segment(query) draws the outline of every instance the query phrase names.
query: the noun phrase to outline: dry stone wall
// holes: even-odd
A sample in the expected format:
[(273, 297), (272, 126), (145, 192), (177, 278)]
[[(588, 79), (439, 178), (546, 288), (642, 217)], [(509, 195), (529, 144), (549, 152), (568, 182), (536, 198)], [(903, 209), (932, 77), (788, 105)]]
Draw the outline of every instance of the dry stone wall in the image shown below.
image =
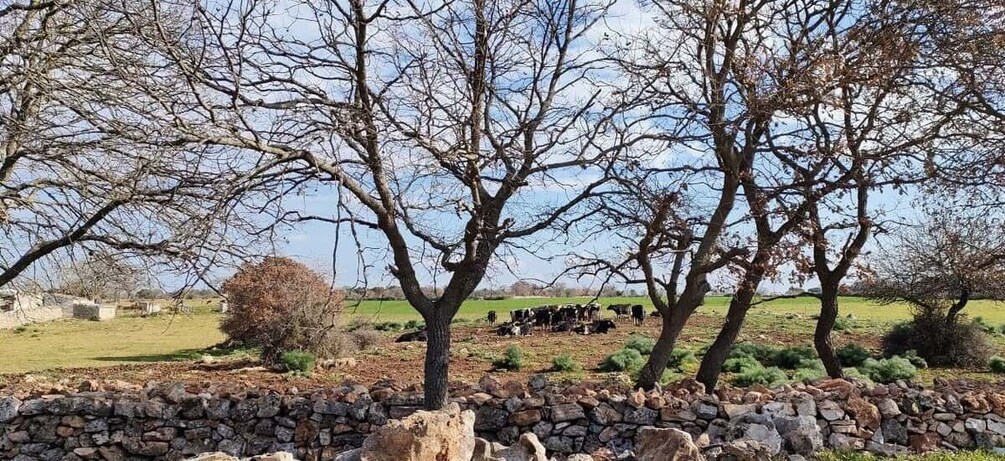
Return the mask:
[[(528, 383), (500, 382), (488, 376), (478, 384), (452, 389), (453, 402), (475, 413), (473, 427), (477, 437), (509, 445), (519, 440), (521, 434), (534, 433), (552, 457), (587, 452), (597, 459), (630, 458), (640, 446), (666, 444), (651, 428), (674, 428), (689, 434), (706, 459), (720, 459), (742, 453), (807, 455), (821, 449), (866, 450), (886, 455), (940, 449), (1005, 448), (1005, 391), (993, 388), (970, 389), (946, 386), (926, 390), (901, 383), (869, 387), (837, 379), (775, 388), (724, 389), (708, 395), (699, 384), (687, 381), (658, 392), (623, 392), (582, 384), (569, 387), (555, 386), (539, 375)], [(181, 459), (216, 450), (241, 457), (284, 450), (303, 460), (332, 459), (338, 453), (361, 446), (367, 435), (390, 420), (410, 415), (422, 406), (420, 389), (401, 389), (388, 382), (368, 388), (354, 384), (310, 392), (291, 391), (284, 394), (252, 389), (239, 391), (175, 384), (135, 386), (86, 382), (79, 389), (48, 395), (10, 393), (0, 397), (0, 459), (29, 460), (120, 460)]]

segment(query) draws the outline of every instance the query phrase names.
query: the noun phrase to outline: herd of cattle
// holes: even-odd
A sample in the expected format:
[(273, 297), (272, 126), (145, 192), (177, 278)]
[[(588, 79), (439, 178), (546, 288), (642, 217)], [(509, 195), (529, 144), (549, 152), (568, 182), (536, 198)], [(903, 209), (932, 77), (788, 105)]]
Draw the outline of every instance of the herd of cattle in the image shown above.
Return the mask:
[[(601, 306), (596, 303), (582, 304), (548, 305), (531, 308), (514, 309), (509, 312), (509, 320), (501, 323), (497, 311), (488, 311), (486, 319), (490, 325), (494, 326), (496, 334), (500, 336), (530, 336), (536, 331), (569, 332), (586, 335), (593, 334), (605, 334), (616, 327), (615, 321), (601, 318)], [(614, 312), (615, 319), (630, 318), (635, 326), (641, 325), (645, 317), (644, 306), (637, 304), (611, 304), (606, 310)], [(425, 341), (427, 332), (423, 329), (401, 335), (395, 342)]]

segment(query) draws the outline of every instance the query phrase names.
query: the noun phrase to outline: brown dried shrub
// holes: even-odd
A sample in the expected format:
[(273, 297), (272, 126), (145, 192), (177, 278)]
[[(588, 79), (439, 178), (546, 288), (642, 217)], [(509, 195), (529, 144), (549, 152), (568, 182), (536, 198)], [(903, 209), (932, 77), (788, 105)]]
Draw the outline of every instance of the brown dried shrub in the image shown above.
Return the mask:
[(230, 338), (261, 348), (263, 361), (275, 363), (283, 352), (295, 350), (310, 352), (320, 359), (337, 357), (346, 342), (339, 321), (344, 299), (341, 293), (332, 290), (330, 284), (319, 274), (297, 261), (282, 257), (268, 257), (258, 263), (246, 264), (231, 278), (224, 283), (222, 288), (230, 307), (220, 327)]

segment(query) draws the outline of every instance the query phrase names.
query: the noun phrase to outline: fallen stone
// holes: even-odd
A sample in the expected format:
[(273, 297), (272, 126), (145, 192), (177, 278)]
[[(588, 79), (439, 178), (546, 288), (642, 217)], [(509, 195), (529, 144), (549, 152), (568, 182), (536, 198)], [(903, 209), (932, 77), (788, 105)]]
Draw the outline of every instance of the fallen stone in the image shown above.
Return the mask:
[(471, 411), (461, 412), (457, 404), (450, 404), (441, 411), (430, 412), (421, 410), (399, 421), (392, 420), (364, 440), (360, 457), (361, 461), (420, 461), (427, 460), (450, 461), (470, 461), (474, 450), (474, 426), (475, 414)]
[(637, 461), (705, 461), (698, 447), (694, 442), (691, 435), (679, 429), (668, 428), (642, 427), (635, 436), (635, 456)]

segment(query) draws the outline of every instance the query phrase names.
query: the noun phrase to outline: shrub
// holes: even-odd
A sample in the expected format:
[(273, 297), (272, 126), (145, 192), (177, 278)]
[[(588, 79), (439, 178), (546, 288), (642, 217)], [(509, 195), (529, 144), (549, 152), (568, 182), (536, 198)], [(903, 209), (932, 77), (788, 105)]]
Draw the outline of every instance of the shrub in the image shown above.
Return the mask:
[(990, 369), (993, 373), (1000, 374), (1005, 374), (1005, 358), (998, 356), (993, 356), (989, 361), (988, 365)]
[(651, 354), (656, 342), (654, 339), (642, 336), (633, 335), (625, 342), (624, 348), (637, 350), (640, 354), (645, 355)]
[(840, 317), (836, 318), (833, 328), (834, 331), (849, 331), (853, 329), (855, 324), (855, 319), (850, 315), (846, 317)]
[(812, 347), (806, 346), (798, 346), (781, 349), (777, 351), (772, 358), (770, 364), (785, 369), (794, 369), (798, 368), (801, 362), (808, 360), (814, 360), (817, 356), (815, 351)]
[(722, 370), (731, 373), (738, 373), (748, 369), (762, 367), (761, 363), (752, 357), (746, 356), (737, 357), (729, 358), (724, 362)]
[(601, 365), (602, 371), (615, 372), (620, 372), (622, 371), (632, 373), (641, 369), (645, 362), (640, 352), (635, 349), (624, 348), (607, 357)]
[(682, 348), (675, 348), (671, 353), (667, 365), (667, 369), (678, 371), (682, 371), (682, 368), (687, 364), (696, 361), (696, 357), (692, 352)]
[(757, 384), (772, 386), (783, 383), (788, 379), (784, 371), (776, 367), (767, 367), (759, 366), (752, 368), (748, 368), (733, 376), (732, 382), (739, 386), (749, 386)]
[(338, 322), (342, 306), (342, 296), (330, 290), (329, 283), (321, 276), (304, 265), (289, 258), (267, 257), (259, 263), (245, 265), (232, 277), (223, 284), (223, 291), (227, 298), (230, 308), (221, 325), (221, 329), (232, 339), (261, 348), (263, 361), (276, 364), (282, 351), (298, 350), (309, 352), (320, 358), (329, 358), (338, 355), (340, 346), (345, 343)]
[(350, 345), (353, 350), (359, 351), (368, 349), (380, 343), (383, 339), (383, 335), (379, 331), (360, 328), (352, 331), (347, 334)]
[(972, 322), (964, 322), (948, 323), (943, 317), (933, 316), (917, 315), (914, 320), (897, 324), (883, 337), (883, 353), (885, 357), (904, 356), (912, 349), (931, 366), (979, 367), (986, 364), (992, 353), (992, 348), (988, 340), (988, 336), (980, 325)]
[(425, 328), (425, 323), (417, 320), (409, 320), (403, 325), (404, 329), (411, 330), (420, 330)]
[(816, 359), (814, 360), (805, 360), (800, 363), (793, 372), (792, 379), (798, 381), (816, 380), (828, 376), (822, 361)]
[(916, 377), (918, 370), (910, 361), (902, 357), (893, 357), (879, 360), (869, 358), (857, 369), (871, 380), (880, 383), (889, 383), (900, 379), (909, 380)]
[(775, 356), (779, 351), (775, 348), (770, 346), (747, 343), (736, 343), (730, 350), (729, 358), (744, 357), (751, 357), (762, 364), (767, 365), (774, 363)]
[(552, 363), (552, 370), (558, 372), (575, 372), (581, 370), (581, 366), (568, 354), (564, 354), (553, 358)]
[(493, 362), (493, 366), (498, 370), (506, 370), (519, 371), (524, 365), (523, 361), (524, 359), (524, 352), (519, 346), (513, 345), (506, 349), (503, 357)]
[(848, 344), (837, 349), (836, 354), (842, 366), (851, 367), (855, 367), (859, 366), (867, 359), (871, 357), (871, 353), (865, 348), (857, 344)]
[(373, 328), (379, 331), (396, 331), (401, 329), (401, 324), (396, 321), (387, 321), (380, 323), (375, 323)]
[(868, 376), (867, 376), (858, 370), (860, 369), (856, 368), (849, 367), (847, 368), (843, 368), (842, 372), (845, 378), (852, 379), (850, 378), (858, 379), (864, 381), (871, 381)]
[(294, 350), (285, 352), (281, 356), (281, 361), (287, 371), (305, 373), (309, 373), (314, 370), (316, 362), (316, 357), (312, 354), (308, 352)]
[(909, 350), (902, 356), (912, 363), (911, 364), (920, 369), (928, 368), (928, 364), (925, 359), (917, 355), (917, 352), (913, 350)]

